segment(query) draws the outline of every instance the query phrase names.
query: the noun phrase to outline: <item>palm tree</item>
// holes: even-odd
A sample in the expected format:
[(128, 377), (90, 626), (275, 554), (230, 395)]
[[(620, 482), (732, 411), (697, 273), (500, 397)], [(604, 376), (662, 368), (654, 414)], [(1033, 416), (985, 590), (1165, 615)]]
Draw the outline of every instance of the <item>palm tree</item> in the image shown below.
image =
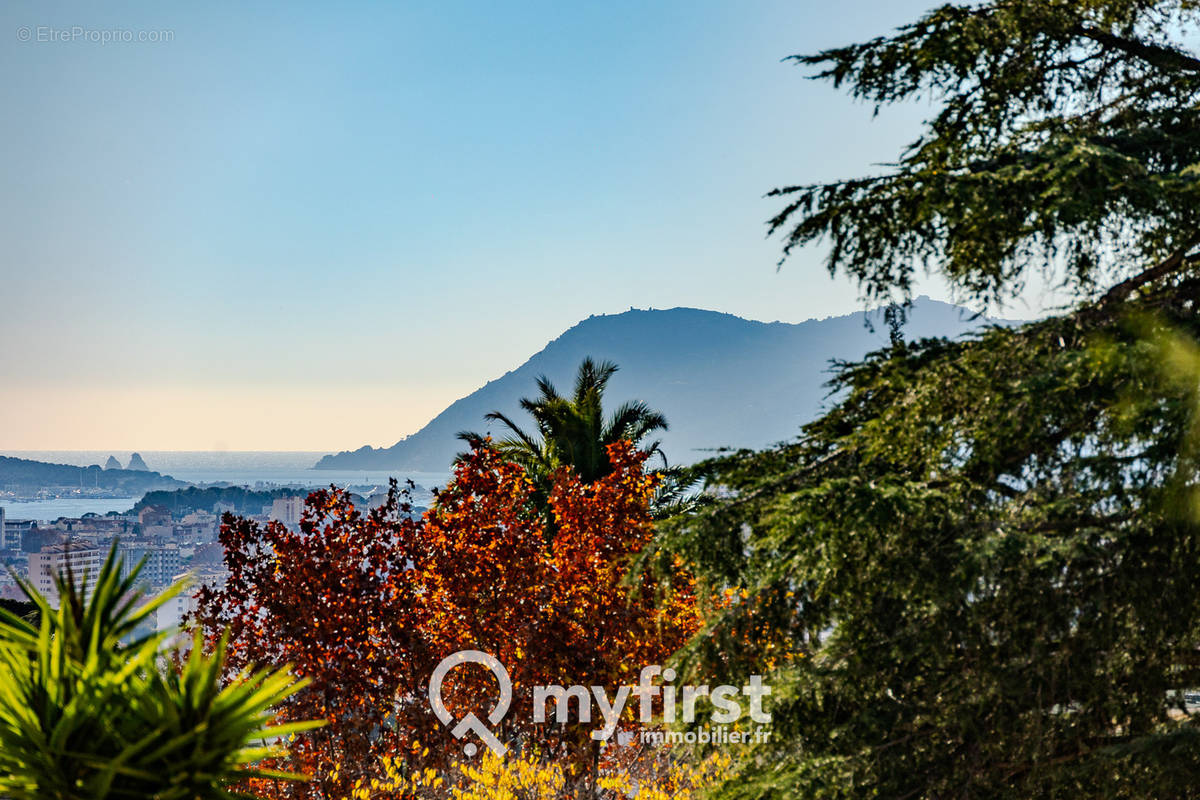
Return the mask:
[[(638, 445), (652, 433), (669, 429), (665, 416), (640, 401), (627, 401), (606, 419), (603, 408), (603, 395), (609, 380), (619, 367), (608, 360), (598, 363), (588, 356), (579, 367), (572, 396), (564, 398), (544, 374), (537, 381), (539, 397), (521, 399), (520, 405), (534, 420), (537, 433), (528, 433), (504, 413), (497, 411), (486, 414), (485, 419), (502, 423), (508, 430), (508, 435), (490, 445), (507, 460), (523, 467), (536, 487), (538, 505), (544, 507), (549, 493), (551, 476), (559, 467), (568, 466), (587, 484), (606, 476), (611, 470), (606, 448), (615, 442), (626, 440)], [(474, 447), (482, 445), (485, 437), (473, 432), (461, 432), (458, 437)], [(643, 445), (642, 452), (660, 457), (666, 467), (659, 440)]]

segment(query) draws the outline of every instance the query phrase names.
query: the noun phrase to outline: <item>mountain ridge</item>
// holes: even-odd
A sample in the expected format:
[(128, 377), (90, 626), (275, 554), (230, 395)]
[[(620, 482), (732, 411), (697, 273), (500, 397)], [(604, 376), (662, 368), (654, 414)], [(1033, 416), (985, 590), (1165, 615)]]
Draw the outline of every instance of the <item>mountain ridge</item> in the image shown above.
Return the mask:
[[(534, 394), (537, 375), (546, 374), (562, 393), (569, 392), (577, 365), (585, 356), (614, 361), (620, 366), (606, 393), (611, 407), (634, 397), (665, 413), (672, 427), (663, 437), (664, 449), (673, 462), (688, 462), (703, 457), (705, 451), (722, 447), (762, 447), (791, 437), (821, 409), (831, 360), (854, 360), (889, 343), (882, 308), (794, 323), (748, 320), (725, 312), (679, 307), (592, 315), (563, 332), (523, 363), (449, 405), (419, 430), (387, 448), (364, 447), (322, 457), (314, 469), (386, 469), (444, 472), (463, 445), (455, 436), (462, 429), (489, 432), (482, 415), (496, 409), (513, 415), (519, 425), (526, 415), (518, 413), (517, 399)], [(1012, 324), (1016, 321), (982, 317), (965, 309), (922, 296), (913, 301), (904, 330), (907, 339), (959, 335), (988, 324)], [(504, 430), (494, 424), (489, 431), (502, 436)]]

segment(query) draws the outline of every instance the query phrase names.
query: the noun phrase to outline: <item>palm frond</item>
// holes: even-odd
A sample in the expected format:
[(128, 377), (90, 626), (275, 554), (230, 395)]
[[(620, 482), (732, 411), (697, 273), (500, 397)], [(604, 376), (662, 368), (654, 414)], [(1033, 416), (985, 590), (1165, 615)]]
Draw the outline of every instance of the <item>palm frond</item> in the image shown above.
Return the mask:
[(518, 425), (503, 413), (499, 412), (489, 412), (484, 418), (493, 421), (498, 421), (505, 425), (514, 436), (518, 440), (522, 442), (532, 450), (540, 450), (540, 445)]
[[(272, 708), (303, 686), (284, 669), (247, 675), (223, 685), (224, 642), (208, 655), (197, 637), (182, 667), (173, 664), (175, 630), (154, 631), (154, 612), (188, 586), (182, 581), (149, 599), (137, 588), (141, 562), (124, 577), (115, 542), (98, 574), (58, 578), (60, 601), (56, 608), (26, 581), (20, 586), (41, 612), (39, 627), (0, 613), (0, 796), (14, 800), (49, 798), (161, 798), (165, 800), (205, 800), (232, 797), (232, 784), (253, 774), (247, 765), (283, 753), (282, 738), (297, 728), (272, 726)], [(279, 743), (265, 748), (253, 743), (270, 739)]]
[(589, 394), (602, 395), (611, 376), (620, 369), (618, 365), (608, 360), (597, 363), (589, 356), (584, 359), (577, 372), (574, 397), (576, 403), (582, 403)]
[(541, 374), (536, 380), (536, 384), (543, 400), (550, 401), (560, 399), (559, 393), (547, 376)]
[[(638, 446), (651, 432), (669, 429), (666, 417), (640, 401), (624, 402), (606, 422), (603, 406), (604, 392), (610, 379), (619, 369), (611, 360), (598, 362), (590, 357), (584, 359), (577, 370), (573, 398), (561, 397), (546, 375), (537, 378), (538, 396), (522, 398), (518, 404), (534, 421), (536, 433), (525, 431), (503, 412), (495, 411), (485, 415), (485, 419), (502, 423), (511, 435), (491, 445), (507, 460), (524, 468), (536, 488), (534, 502), (543, 508), (550, 520), (547, 504), (552, 472), (563, 466), (569, 466), (586, 484), (600, 479), (611, 471), (607, 447), (620, 440), (627, 440)], [(665, 469), (668, 463), (658, 441), (641, 448), (647, 454), (661, 457)], [(475, 446), (483, 441), (481, 436), (467, 433), (458, 436)]]
[(662, 413), (650, 409), (648, 405), (640, 401), (631, 401), (625, 403), (614, 412), (606, 427), (604, 438), (608, 444), (625, 438), (636, 444), (648, 434), (658, 430), (665, 431), (670, 428), (666, 418)]

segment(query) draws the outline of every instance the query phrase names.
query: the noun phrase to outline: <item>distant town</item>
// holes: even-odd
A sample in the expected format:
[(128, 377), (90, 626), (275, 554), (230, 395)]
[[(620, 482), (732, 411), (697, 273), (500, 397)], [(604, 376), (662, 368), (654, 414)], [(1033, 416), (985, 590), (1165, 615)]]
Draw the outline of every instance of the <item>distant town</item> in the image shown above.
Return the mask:
[[(223, 514), (235, 514), (263, 524), (274, 522), (294, 528), (299, 526), (310, 487), (257, 484), (254, 488), (229, 484), (195, 486), (151, 471), (136, 452), (127, 468), (111, 457), (104, 467), (75, 467), (0, 456), (0, 565), (0, 600), (19, 602), (26, 600), (18, 581), (24, 579), (56, 605), (59, 596), (54, 576), (70, 573), (80, 580), (97, 573), (115, 542), (126, 576), (141, 562), (141, 588), (154, 592), (186, 577), (192, 581), (191, 588), (157, 611), (156, 627), (162, 631), (177, 626), (192, 608), (192, 600), (201, 586), (219, 587), (226, 577), (219, 534)], [(107, 496), (136, 487), (146, 491), (129, 511), (42, 520), (18, 517), (21, 503), (49, 498), (86, 498)], [(356, 504), (364, 509), (375, 508), (387, 500), (387, 487), (349, 486)], [(92, 485), (71, 485), (80, 476), (92, 479)]]

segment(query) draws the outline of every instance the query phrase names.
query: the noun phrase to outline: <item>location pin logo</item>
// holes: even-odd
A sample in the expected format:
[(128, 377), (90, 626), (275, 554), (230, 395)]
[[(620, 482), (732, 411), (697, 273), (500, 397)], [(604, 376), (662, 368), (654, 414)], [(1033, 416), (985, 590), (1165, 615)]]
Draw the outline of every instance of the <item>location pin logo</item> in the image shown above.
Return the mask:
[[(440, 662), (431, 675), (429, 686), (429, 700), (433, 712), (444, 725), (451, 726), (453, 717), (445, 706), (441, 694), (443, 680), (452, 669), (463, 664), (474, 663), (486, 666), (496, 677), (500, 688), (500, 692), (497, 704), (487, 716), (489, 724), (496, 725), (502, 720), (512, 701), (512, 685), (510, 677), (504, 666), (492, 655), (476, 650), (463, 650), (450, 655)], [(468, 714), (451, 727), (451, 732), (456, 738), (460, 738), (469, 731), (474, 733), (498, 756), (504, 755), (508, 749), (481, 720), (472, 713)], [(464, 753), (469, 757), (474, 756), (478, 746), (470, 742), (464, 746)]]

